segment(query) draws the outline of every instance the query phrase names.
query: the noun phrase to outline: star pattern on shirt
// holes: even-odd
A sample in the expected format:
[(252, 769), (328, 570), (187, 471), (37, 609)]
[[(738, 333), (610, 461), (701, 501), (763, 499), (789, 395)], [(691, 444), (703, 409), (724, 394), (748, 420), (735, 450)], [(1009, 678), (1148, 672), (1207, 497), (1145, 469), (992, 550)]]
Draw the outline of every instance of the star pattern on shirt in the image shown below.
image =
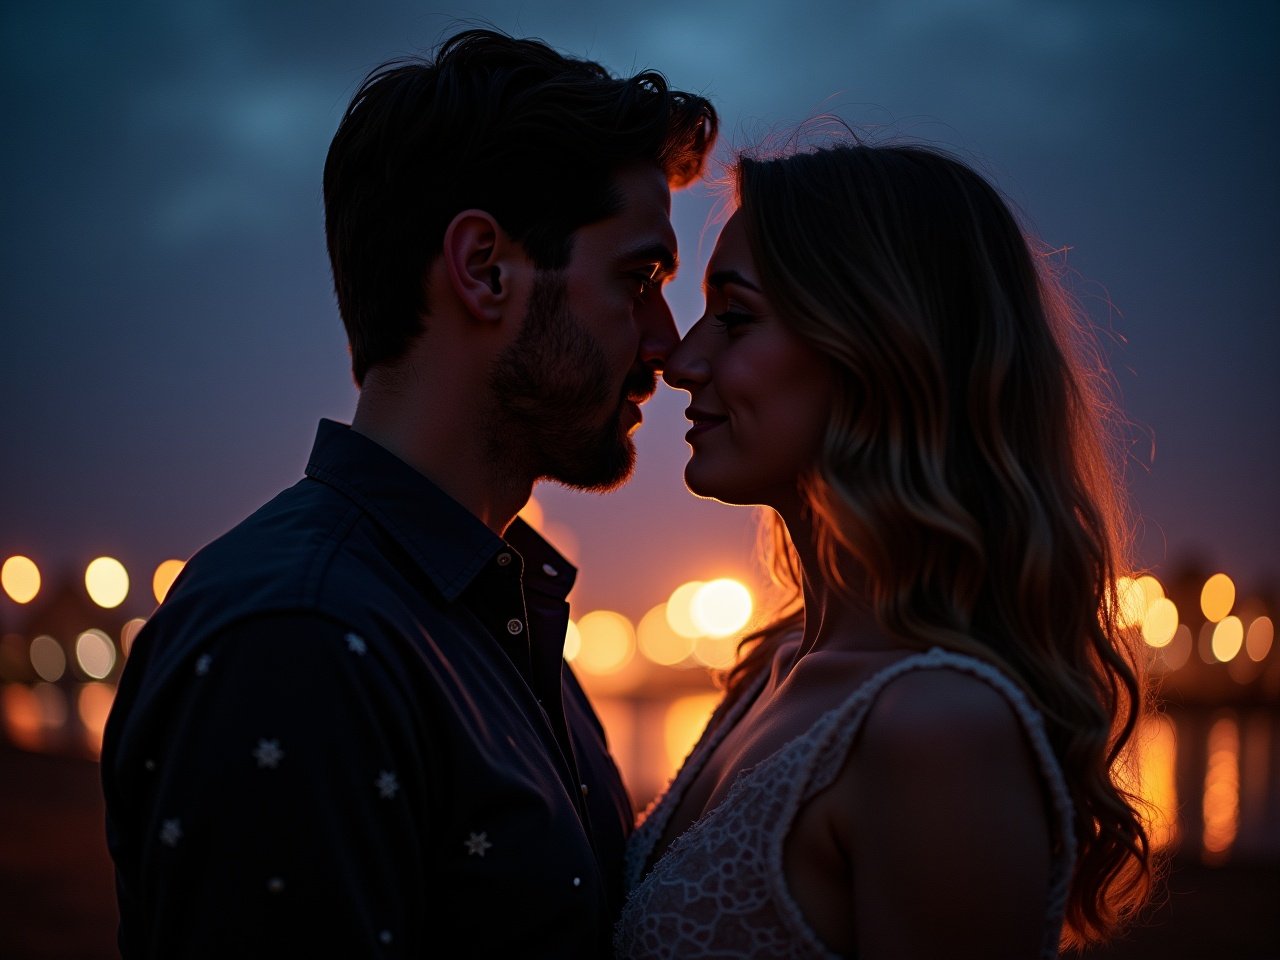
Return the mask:
[(363, 656), (367, 650), (367, 646), (363, 638), (354, 633), (348, 633), (345, 637), (346, 643), (350, 652)]
[(212, 656), (206, 653), (196, 659), (194, 669), (197, 676), (204, 676), (208, 674), (212, 661)]
[(399, 785), (398, 780), (394, 772), (385, 770), (380, 772), (378, 777), (375, 782), (379, 795), (383, 799), (392, 799), (399, 790)]
[(276, 769), (284, 756), (279, 740), (273, 739), (260, 739), (253, 753), (255, 759), (259, 768), (265, 768)]
[(478, 833), (471, 832), (467, 841), (463, 841), (469, 855), (484, 857), (487, 850), (494, 845), (487, 839), (487, 831), (483, 831)]
[(170, 847), (176, 847), (183, 834), (180, 820), (176, 818), (163, 820), (159, 836), (162, 843)]

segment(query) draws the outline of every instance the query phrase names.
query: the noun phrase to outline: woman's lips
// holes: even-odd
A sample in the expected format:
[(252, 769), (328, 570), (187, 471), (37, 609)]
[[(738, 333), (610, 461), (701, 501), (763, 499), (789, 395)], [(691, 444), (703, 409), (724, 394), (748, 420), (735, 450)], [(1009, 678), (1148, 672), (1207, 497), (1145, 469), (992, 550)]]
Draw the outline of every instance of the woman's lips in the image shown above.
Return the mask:
[(728, 417), (708, 414), (698, 411), (688, 411), (685, 416), (693, 422), (693, 426), (686, 432), (685, 439), (690, 442), (694, 438), (714, 429), (727, 421)]

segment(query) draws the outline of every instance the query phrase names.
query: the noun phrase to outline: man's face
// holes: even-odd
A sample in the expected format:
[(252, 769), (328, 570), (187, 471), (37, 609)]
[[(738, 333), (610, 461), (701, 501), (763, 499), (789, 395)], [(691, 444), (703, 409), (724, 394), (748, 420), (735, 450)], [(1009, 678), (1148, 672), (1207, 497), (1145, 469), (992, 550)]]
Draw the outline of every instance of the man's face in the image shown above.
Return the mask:
[(679, 338), (661, 288), (676, 268), (676, 240), (670, 221), (670, 192), (663, 174), (657, 167), (639, 166), (623, 170), (614, 178), (622, 209), (610, 218), (575, 231), (570, 262), (562, 270), (539, 272), (518, 338), (497, 358), (491, 377), (494, 403), (491, 457), (515, 471), (527, 471), (533, 479), (552, 479), (581, 489), (606, 490), (625, 482), (634, 468), (635, 450), (630, 435), (642, 420), (639, 407), (655, 390), (656, 375)]

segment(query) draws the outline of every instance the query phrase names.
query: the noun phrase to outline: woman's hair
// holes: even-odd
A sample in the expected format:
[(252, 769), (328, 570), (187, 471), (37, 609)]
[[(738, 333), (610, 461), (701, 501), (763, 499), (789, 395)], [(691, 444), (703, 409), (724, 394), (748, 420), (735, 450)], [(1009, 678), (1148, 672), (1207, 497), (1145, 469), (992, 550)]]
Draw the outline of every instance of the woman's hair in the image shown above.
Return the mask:
[[(1042, 712), (1073, 801), (1079, 850), (1067, 906), (1064, 943), (1077, 946), (1106, 938), (1145, 900), (1151, 881), (1147, 833), (1116, 767), (1144, 708), (1145, 688), (1132, 637), (1118, 622), (1117, 574), (1127, 559), (1129, 529), (1107, 381), (1086, 324), (995, 189), (967, 165), (931, 147), (854, 142), (768, 159), (739, 156), (736, 172), (738, 199), (755, 263), (768, 297), (792, 330), (831, 360), (838, 384), (819, 464), (801, 483), (826, 578), (843, 588), (840, 572), (854, 566), (865, 576), (875, 614), (884, 629), (911, 648), (941, 647), (988, 661), (1018, 681)], [(730, 698), (800, 618), (795, 560), (780, 521), (775, 519), (772, 574), (795, 590), (776, 622), (744, 640), (744, 657), (727, 677)]]

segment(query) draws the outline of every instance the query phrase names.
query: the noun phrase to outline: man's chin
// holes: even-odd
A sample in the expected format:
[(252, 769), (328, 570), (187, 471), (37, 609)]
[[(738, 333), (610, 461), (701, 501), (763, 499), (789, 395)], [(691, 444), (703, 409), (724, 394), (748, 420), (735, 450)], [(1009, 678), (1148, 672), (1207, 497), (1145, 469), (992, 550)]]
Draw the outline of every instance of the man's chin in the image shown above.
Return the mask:
[(580, 462), (570, 464), (560, 463), (547, 471), (546, 478), (570, 488), (586, 492), (605, 493), (623, 485), (633, 476), (636, 460), (636, 448), (630, 437), (620, 432), (613, 439), (612, 450), (597, 450), (596, 456), (583, 458)]

